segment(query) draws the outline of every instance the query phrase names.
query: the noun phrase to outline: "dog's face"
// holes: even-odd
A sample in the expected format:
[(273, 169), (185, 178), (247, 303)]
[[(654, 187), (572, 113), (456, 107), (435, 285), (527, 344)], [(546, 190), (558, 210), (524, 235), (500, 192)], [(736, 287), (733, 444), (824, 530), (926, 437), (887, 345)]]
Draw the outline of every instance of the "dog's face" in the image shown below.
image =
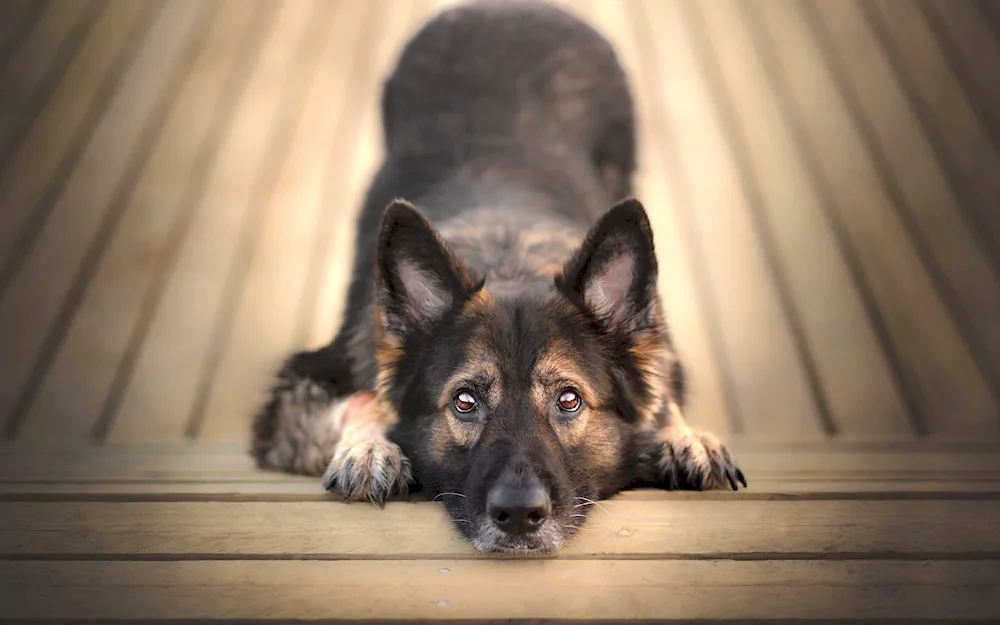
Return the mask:
[(387, 211), (380, 240), (377, 307), (379, 395), (400, 417), (392, 435), (410, 458), (422, 487), (442, 501), (459, 530), (481, 551), (550, 550), (560, 547), (582, 525), (595, 499), (619, 490), (635, 472), (637, 442), (665, 401), (670, 363), (655, 289), (656, 265), (648, 220), (639, 202), (627, 201), (613, 208), (596, 224), (560, 274), (547, 288), (527, 288), (502, 296), (477, 283), (460, 260), (453, 257), (429, 225), (412, 207), (398, 202)]

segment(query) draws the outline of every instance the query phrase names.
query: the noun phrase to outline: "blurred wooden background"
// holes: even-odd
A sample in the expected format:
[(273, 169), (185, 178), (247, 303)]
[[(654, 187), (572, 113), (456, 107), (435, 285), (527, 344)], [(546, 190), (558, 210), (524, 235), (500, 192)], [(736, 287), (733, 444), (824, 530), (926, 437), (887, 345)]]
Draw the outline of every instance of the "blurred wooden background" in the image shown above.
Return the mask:
[[(427, 0), (257, 2), (253, 0), (142, 2), (5, 0), (0, 38), (0, 421), (4, 442), (243, 442), (251, 414), (282, 354), (326, 342), (338, 325), (360, 197), (381, 155), (378, 90), (403, 41), (437, 7)], [(569, 3), (615, 42), (637, 94), (642, 139), (639, 195), (653, 213), (668, 313), (691, 374), (691, 415), (703, 427), (756, 440), (996, 440), (1000, 434), (1000, 75), (1000, 6), (990, 2), (792, 2), (700, 2), (591, 0)]]
[[(381, 153), (378, 90), (402, 43), (444, 0), (1, 0), (0, 9), (0, 494), (11, 502), (0, 507), (0, 565), (1, 577), (25, 585), (14, 615), (56, 615), (65, 595), (34, 591), (40, 579), (80, 586), (80, 613), (138, 617), (151, 605), (189, 618), (213, 609), (257, 616), (253, 585), (328, 574), (404, 584), (423, 571), (413, 557), (464, 558), (436, 508), (393, 508), (379, 516), (326, 502), (315, 483), (255, 472), (245, 452), (250, 420), (280, 359), (291, 350), (326, 343), (338, 325), (352, 252), (354, 215)], [(575, 554), (645, 553), (634, 575), (692, 580), (674, 614), (703, 617), (694, 598), (704, 595), (710, 616), (733, 618), (697, 562), (671, 563), (664, 553), (711, 554), (804, 554), (944, 559), (919, 569), (836, 561), (725, 569), (749, 585), (738, 587), (767, 617), (769, 591), (803, 579), (802, 617), (894, 615), (999, 616), (982, 581), (999, 577), (995, 561), (956, 565), (962, 553), (996, 559), (998, 501), (976, 501), (1000, 490), (1000, 2), (989, 0), (576, 0), (564, 3), (612, 39), (633, 82), (641, 125), (640, 197), (653, 215), (668, 316), (690, 375), (690, 420), (733, 440), (753, 489), (818, 499), (793, 510), (773, 501), (742, 500), (724, 509), (691, 500), (684, 509), (626, 500), (612, 526), (585, 536)], [(111, 559), (236, 557), (236, 553), (350, 559), (410, 554), (386, 569), (366, 562), (215, 564), (172, 562), (150, 568)], [(377, 596), (363, 585), (331, 595), (328, 588), (288, 591), (276, 613), (299, 615), (310, 602)], [(196, 587), (236, 577), (251, 587), (183, 605), (171, 589), (178, 574)], [(822, 501), (828, 492), (920, 492), (934, 502)], [(94, 575), (115, 588), (162, 584), (131, 604), (85, 590)], [(572, 565), (596, 597), (615, 574), (600, 558)], [(624, 542), (622, 524), (669, 533), (672, 542)], [(900, 589), (890, 600), (866, 594), (865, 583), (892, 578)], [(687, 534), (662, 519), (697, 508)], [(660, 615), (642, 593), (627, 596), (637, 614)], [(309, 531), (333, 531), (327, 519), (337, 519), (340, 534), (317, 546)], [(525, 613), (544, 617), (558, 602), (535, 602)], [(400, 528), (402, 509), (424, 520)], [(943, 579), (960, 585), (947, 591), (926, 589)], [(943, 597), (960, 611), (934, 612)], [(497, 606), (517, 605), (501, 587)], [(740, 543), (744, 521), (758, 533)]]

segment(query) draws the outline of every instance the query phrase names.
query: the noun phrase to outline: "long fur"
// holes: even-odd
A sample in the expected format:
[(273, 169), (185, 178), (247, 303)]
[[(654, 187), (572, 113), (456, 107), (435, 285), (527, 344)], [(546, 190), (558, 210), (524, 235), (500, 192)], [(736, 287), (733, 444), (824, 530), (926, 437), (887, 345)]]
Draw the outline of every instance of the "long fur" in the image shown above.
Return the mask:
[[(386, 157), (369, 189), (357, 225), (356, 254), (343, 325), (329, 346), (293, 355), (281, 369), (271, 397), (255, 419), (253, 453), (262, 466), (323, 476), (326, 487), (349, 498), (382, 502), (413, 487), (441, 496), (455, 524), (481, 551), (550, 550), (565, 544), (587, 516), (584, 503), (641, 483), (671, 488), (736, 488), (743, 477), (718, 439), (692, 430), (683, 420), (681, 367), (670, 338), (656, 285), (657, 265), (652, 231), (643, 206), (631, 197), (636, 155), (633, 104), (625, 75), (610, 44), (591, 27), (561, 9), (528, 0), (482, 0), (439, 13), (410, 40), (383, 89), (382, 112)], [(544, 489), (552, 514), (539, 531), (517, 537), (499, 529), (486, 513), (488, 494), (499, 485), (521, 488), (529, 484)], [(567, 390), (581, 398), (582, 409), (566, 412), (557, 401)], [(474, 412), (456, 409), (459, 394), (476, 399)]]

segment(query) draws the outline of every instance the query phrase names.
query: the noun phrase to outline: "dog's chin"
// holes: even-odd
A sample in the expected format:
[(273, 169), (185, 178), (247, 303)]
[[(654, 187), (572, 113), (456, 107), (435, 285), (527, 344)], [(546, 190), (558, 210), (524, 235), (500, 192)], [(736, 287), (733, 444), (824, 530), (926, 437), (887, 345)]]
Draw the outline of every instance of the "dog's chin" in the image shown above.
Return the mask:
[(533, 533), (517, 536), (510, 535), (496, 527), (487, 516), (469, 525), (458, 524), (459, 528), (477, 551), (487, 553), (540, 554), (554, 551), (565, 545), (577, 532), (578, 527), (560, 523), (558, 519), (552, 519)]

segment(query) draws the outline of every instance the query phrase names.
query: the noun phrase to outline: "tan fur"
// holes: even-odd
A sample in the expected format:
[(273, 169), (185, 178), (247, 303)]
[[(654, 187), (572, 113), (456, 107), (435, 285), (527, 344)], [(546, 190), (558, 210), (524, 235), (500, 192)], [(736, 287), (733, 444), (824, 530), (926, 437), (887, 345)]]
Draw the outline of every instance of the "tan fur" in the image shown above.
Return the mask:
[(403, 455), (399, 447), (387, 439), (386, 433), (396, 419), (396, 414), (383, 411), (373, 392), (358, 392), (339, 404), (341, 435), (333, 451), (332, 458), (323, 478), (326, 489), (336, 488), (341, 491), (346, 499), (355, 500), (368, 499), (374, 502), (379, 502), (392, 495), (405, 493), (411, 480), (411, 469), (409, 460)]
[(478, 275), (485, 276), (490, 283), (507, 281), (552, 280), (562, 269), (563, 265), (582, 240), (582, 233), (575, 228), (556, 220), (525, 229), (522, 224), (512, 220), (504, 207), (484, 206), (473, 210), (459, 219), (447, 221), (439, 225), (439, 231), (457, 257), (466, 259)]
[(663, 342), (661, 332), (657, 329), (637, 332), (633, 335), (633, 345), (630, 349), (630, 353), (634, 359), (643, 381), (649, 390), (650, 399), (642, 405), (636, 406), (643, 422), (651, 426), (658, 425), (658, 416), (662, 415), (669, 401), (673, 401), (670, 375), (672, 354)]
[[(447, 425), (447, 433), (456, 444), (466, 447), (474, 445), (482, 430), (482, 425), (463, 421), (455, 417), (451, 407), (455, 392), (468, 380), (483, 379), (492, 380), (491, 397), (494, 402), (502, 401), (503, 393), (502, 380), (496, 363), (485, 343), (485, 336), (477, 335), (465, 346), (466, 356), (466, 363), (445, 382), (437, 403)], [(486, 313), (495, 305), (493, 298), (485, 289), (481, 289), (465, 305), (462, 315), (468, 317)]]

